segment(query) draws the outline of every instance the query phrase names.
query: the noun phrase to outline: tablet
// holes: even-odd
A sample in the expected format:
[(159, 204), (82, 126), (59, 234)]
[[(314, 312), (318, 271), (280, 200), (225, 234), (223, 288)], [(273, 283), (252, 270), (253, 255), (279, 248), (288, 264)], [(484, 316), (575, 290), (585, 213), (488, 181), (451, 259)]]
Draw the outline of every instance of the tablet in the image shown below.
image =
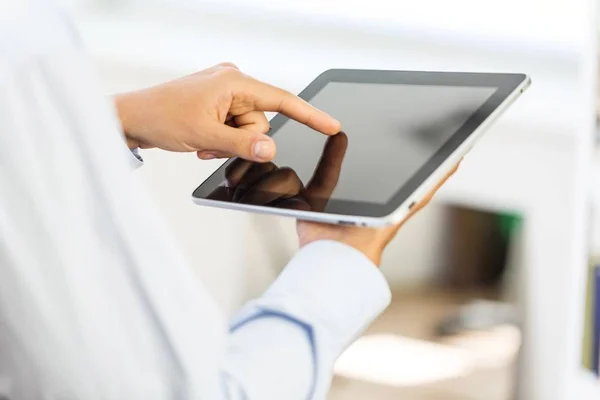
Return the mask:
[(491, 124), (530, 85), (530, 79), (523, 74), (388, 71), (372, 70), (336, 70), (328, 70), (318, 77), (300, 94), (302, 98), (341, 121), (343, 131), (336, 135), (328, 137), (280, 114), (272, 118), (270, 133), (277, 145), (277, 155), (271, 163), (255, 163), (235, 158), (227, 161), (193, 192), (193, 201), (200, 205), (280, 215), (327, 223), (369, 226), (383, 226), (401, 221), (410, 211), (468, 152)]

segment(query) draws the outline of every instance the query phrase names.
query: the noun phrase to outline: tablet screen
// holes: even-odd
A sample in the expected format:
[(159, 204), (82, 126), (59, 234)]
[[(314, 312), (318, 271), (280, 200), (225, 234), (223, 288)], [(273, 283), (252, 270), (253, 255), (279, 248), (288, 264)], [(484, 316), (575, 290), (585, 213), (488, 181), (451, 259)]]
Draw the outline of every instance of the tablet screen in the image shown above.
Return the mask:
[[(331, 196), (332, 199), (374, 203), (386, 203), (460, 128), (496, 91), (496, 87), (447, 86), (330, 82), (309, 101), (312, 105), (327, 112), (340, 121), (347, 136), (347, 147), (337, 185)], [(321, 155), (327, 138), (305, 126), (289, 119), (273, 136), (277, 146), (277, 154), (274, 163), (278, 166), (291, 167), (305, 185), (313, 175)]]

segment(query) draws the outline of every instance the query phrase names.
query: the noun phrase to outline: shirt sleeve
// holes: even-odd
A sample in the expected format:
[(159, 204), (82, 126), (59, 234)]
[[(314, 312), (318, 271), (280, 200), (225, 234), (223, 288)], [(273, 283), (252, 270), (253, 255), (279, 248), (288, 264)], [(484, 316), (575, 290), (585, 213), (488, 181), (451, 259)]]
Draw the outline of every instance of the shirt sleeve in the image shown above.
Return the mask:
[[(319, 241), (306, 246), (292, 260), (276, 281), (262, 297), (246, 305), (236, 317), (231, 328), (230, 351), (226, 369), (228, 376), (232, 377), (244, 388), (246, 397), (250, 399), (269, 399), (296, 398), (324, 399), (330, 386), (333, 364), (339, 355), (389, 304), (391, 297), (389, 287), (378, 268), (363, 254), (351, 247), (334, 241)], [(263, 366), (260, 370), (255, 365)]]
[(139, 153), (139, 149), (135, 148), (130, 150), (131, 152), (130, 163), (132, 168), (135, 169), (140, 168), (144, 163), (144, 161), (142, 157)]

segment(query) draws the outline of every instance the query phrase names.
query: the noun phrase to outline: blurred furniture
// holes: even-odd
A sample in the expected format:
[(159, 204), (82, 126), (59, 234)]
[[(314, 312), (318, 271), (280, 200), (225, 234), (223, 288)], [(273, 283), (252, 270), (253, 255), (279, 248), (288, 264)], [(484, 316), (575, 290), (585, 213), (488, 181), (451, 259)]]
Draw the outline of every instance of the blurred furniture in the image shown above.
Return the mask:
[[(399, 335), (398, 340), (417, 340), (414, 344), (408, 342), (405, 349), (397, 349), (387, 350), (392, 359), (389, 367), (399, 370), (411, 369), (413, 373), (407, 375), (406, 382), (396, 382), (390, 385), (383, 385), (359, 379), (349, 379), (343, 375), (334, 378), (330, 400), (388, 399), (417, 400), (510, 400), (514, 391), (515, 380), (514, 367), (519, 340), (508, 340), (498, 337), (492, 332), (487, 332), (483, 345), (473, 338), (463, 337), (463, 343), (457, 343), (436, 336), (437, 326), (440, 320), (459, 311), (464, 303), (474, 297), (488, 297), (487, 292), (479, 290), (458, 292), (431, 287), (420, 291), (408, 291), (396, 294), (390, 307), (374, 323), (367, 331), (366, 338), (373, 338), (377, 335)], [(360, 360), (369, 368), (381, 368), (375, 360), (366, 359)], [(445, 353), (453, 350), (459, 353), (451, 357)], [(461, 362), (459, 355), (464, 352), (465, 359)], [(453, 340), (460, 342), (460, 336)], [(428, 343), (432, 350), (427, 351)], [(418, 345), (423, 342), (423, 349)], [(500, 354), (494, 351), (500, 349)]]
[(445, 273), (440, 275), (440, 283), (460, 290), (472, 287), (479, 287), (498, 288), (502, 282), (502, 277), (506, 269), (509, 247), (509, 239), (503, 232), (501, 222), (502, 215), (461, 207), (451, 207), (448, 235), (448, 264)]

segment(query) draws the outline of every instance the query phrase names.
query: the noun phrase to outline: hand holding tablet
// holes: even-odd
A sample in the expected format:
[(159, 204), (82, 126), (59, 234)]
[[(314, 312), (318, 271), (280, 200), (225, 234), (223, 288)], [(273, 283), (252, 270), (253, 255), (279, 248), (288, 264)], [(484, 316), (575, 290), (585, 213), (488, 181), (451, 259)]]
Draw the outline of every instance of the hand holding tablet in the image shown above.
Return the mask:
[[(227, 184), (217, 188), (208, 197), (213, 200), (297, 210), (321, 212), (325, 207), (326, 201), (334, 191), (338, 182), (348, 142), (347, 136), (343, 131), (327, 138), (321, 157), (312, 177), (305, 187), (295, 171), (288, 167), (280, 168), (273, 163), (258, 163), (236, 158), (225, 170)], [(404, 222), (429, 203), (435, 193), (457, 169), (457, 164), (440, 183), (419, 203), (414, 206), (408, 216), (397, 225), (378, 229), (340, 225), (322, 224), (298, 220), (298, 232), (301, 247), (319, 240), (333, 240), (347, 244), (362, 252), (377, 265), (380, 263), (381, 254), (386, 245), (395, 235)]]
[(332, 240), (346, 244), (360, 251), (366, 256), (376, 265), (380, 265), (382, 253), (387, 245), (395, 236), (400, 228), (414, 215), (428, 204), (433, 198), (440, 187), (457, 171), (459, 164), (457, 164), (421, 201), (413, 206), (407, 216), (401, 221), (395, 225), (377, 228), (369, 228), (356, 226), (324, 224), (306, 221), (298, 220), (297, 227), (300, 245), (302, 247), (316, 241), (323, 240)]

